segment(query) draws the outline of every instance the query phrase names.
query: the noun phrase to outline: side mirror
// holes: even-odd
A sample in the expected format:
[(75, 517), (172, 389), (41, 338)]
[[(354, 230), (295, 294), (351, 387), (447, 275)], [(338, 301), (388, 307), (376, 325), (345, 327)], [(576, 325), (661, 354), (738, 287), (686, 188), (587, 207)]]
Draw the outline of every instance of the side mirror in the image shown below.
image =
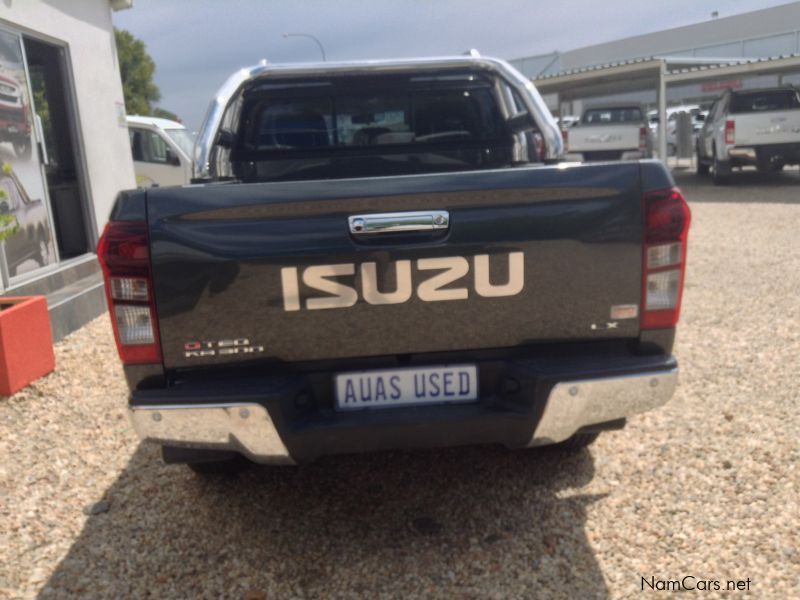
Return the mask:
[(531, 117), (527, 112), (523, 112), (516, 115), (507, 121), (509, 129), (514, 133), (521, 133), (532, 130), (536, 127), (535, 123)]
[(180, 157), (169, 149), (167, 149), (166, 160), (167, 164), (174, 166), (180, 166), (181, 162), (180, 161)]
[(231, 149), (233, 147), (235, 138), (232, 132), (222, 129), (218, 132), (215, 144), (225, 148)]

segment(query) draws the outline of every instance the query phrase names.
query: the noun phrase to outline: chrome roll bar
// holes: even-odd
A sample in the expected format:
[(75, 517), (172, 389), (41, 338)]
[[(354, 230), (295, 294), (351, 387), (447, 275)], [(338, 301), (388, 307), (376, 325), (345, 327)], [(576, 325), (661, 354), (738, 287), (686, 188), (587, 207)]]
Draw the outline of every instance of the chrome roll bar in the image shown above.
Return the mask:
[(507, 62), (499, 59), (479, 56), (475, 54), (469, 56), (411, 59), (289, 64), (273, 64), (263, 61), (255, 66), (241, 69), (229, 77), (216, 94), (210, 105), (198, 135), (194, 151), (194, 177), (199, 180), (212, 179), (219, 175), (216, 165), (218, 161), (217, 150), (218, 134), (227, 112), (240, 96), (246, 86), (260, 80), (275, 77), (323, 76), (341, 74), (362, 75), (410, 71), (421, 73), (449, 68), (469, 68), (486, 71), (496, 75), (519, 94), (544, 139), (546, 161), (559, 160), (563, 154), (563, 142), (560, 130), (541, 96), (532, 83)]

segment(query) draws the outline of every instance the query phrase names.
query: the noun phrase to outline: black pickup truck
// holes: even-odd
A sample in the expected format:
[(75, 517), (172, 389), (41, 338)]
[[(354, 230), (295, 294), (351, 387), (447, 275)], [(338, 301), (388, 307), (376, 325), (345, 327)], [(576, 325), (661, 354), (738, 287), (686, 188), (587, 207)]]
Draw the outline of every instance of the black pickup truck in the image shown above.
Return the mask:
[(582, 447), (603, 431), (622, 427), (627, 416), (659, 406), (671, 398), (677, 381), (677, 364), (671, 353), (682, 293), (690, 213), (686, 201), (661, 163), (650, 160), (580, 165), (559, 162), (562, 151), (560, 131), (533, 86), (504, 61), (475, 57), (307, 65), (261, 65), (238, 72), (223, 86), (209, 110), (195, 150), (195, 184), (120, 193), (98, 248), (117, 345), (131, 391), (129, 410), (140, 437), (162, 445), (166, 462), (185, 462), (202, 471), (215, 461), (242, 457), (271, 465), (307, 462), (323, 455), (411, 447), (499, 444), (514, 448), (559, 443)]

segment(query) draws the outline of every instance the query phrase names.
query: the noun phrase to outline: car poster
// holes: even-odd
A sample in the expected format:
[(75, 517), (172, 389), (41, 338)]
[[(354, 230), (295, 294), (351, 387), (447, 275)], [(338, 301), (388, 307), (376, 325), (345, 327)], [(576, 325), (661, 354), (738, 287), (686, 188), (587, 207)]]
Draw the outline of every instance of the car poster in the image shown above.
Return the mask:
[(34, 118), (22, 50), (22, 39), (20, 35), (0, 28), (0, 242), (4, 249), (5, 267), (11, 280), (56, 262), (55, 242), (50, 223), (43, 173), (35, 143)]

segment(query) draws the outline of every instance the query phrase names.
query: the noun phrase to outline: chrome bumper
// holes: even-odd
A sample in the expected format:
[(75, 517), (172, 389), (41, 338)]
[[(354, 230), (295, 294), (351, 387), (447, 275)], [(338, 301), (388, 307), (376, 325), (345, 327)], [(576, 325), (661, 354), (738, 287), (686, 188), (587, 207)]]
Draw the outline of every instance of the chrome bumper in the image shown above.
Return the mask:
[(757, 154), (754, 148), (738, 147), (733, 147), (728, 150), (728, 154), (730, 158), (745, 159), (751, 161), (757, 161)]
[(542, 416), (528, 446), (538, 446), (561, 442), (567, 439), (583, 427), (615, 420), (653, 409), (665, 404), (672, 396), (677, 384), (678, 368), (670, 370), (616, 377), (560, 382), (553, 387)]
[(162, 405), (150, 407), (131, 407), (130, 414), (134, 429), (142, 440), (168, 445), (209, 449), (234, 450), (257, 462), (272, 464), (294, 464), (273, 423), (268, 411), (260, 404), (221, 404), (217, 405)]
[[(130, 408), (131, 421), (138, 435), (145, 441), (192, 448), (230, 450), (242, 453), (253, 461), (270, 464), (295, 464), (267, 411), (260, 403), (241, 403), (135, 406)], [(568, 438), (583, 427), (615, 420), (658, 407), (666, 403), (673, 394), (677, 383), (677, 368), (632, 375), (559, 382), (551, 390), (543, 413), (528, 445), (537, 446), (560, 442)]]

